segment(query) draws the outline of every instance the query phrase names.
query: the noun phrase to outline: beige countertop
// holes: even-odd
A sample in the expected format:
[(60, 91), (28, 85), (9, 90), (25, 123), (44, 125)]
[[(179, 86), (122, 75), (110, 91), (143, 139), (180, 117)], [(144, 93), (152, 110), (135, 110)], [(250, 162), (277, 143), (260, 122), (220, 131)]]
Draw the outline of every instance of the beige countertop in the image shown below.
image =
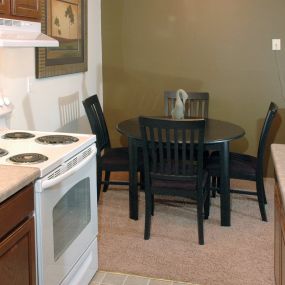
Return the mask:
[(279, 186), (283, 203), (284, 207), (285, 205), (285, 144), (272, 144), (271, 147), (272, 157), (273, 159), (276, 176)]
[(34, 181), (40, 174), (40, 172), (38, 168), (31, 167), (15, 166), (8, 166), (0, 165), (0, 202), (4, 201), (6, 199), (12, 195), (14, 194), (25, 186)]

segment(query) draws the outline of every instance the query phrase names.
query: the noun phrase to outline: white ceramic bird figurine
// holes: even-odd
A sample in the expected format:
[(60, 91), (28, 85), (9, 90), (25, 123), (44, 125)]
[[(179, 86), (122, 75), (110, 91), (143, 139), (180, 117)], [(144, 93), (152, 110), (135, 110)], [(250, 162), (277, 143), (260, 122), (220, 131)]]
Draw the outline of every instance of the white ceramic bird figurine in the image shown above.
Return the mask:
[(174, 119), (184, 119), (185, 103), (188, 97), (188, 94), (182, 89), (178, 89), (176, 93), (176, 99), (174, 108), (171, 112), (173, 120)]

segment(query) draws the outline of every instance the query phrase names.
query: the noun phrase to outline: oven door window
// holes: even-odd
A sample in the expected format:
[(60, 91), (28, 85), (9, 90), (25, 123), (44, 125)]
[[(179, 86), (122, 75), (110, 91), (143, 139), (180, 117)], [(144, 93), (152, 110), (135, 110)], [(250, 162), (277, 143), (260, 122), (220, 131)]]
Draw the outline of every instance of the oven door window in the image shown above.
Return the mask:
[(53, 226), (54, 248), (54, 257), (55, 261), (63, 254), (68, 247), (80, 234), (88, 224), (91, 218), (90, 197), (90, 178), (85, 178), (73, 186), (58, 202), (53, 209)]

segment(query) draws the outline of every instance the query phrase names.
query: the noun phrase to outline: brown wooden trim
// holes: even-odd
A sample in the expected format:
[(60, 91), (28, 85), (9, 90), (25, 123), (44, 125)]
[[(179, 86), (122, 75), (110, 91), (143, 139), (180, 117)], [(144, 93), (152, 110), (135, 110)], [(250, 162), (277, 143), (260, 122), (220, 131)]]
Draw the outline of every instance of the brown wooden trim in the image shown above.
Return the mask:
[(283, 204), (281, 195), (280, 190), (277, 184), (275, 186), (275, 201), (277, 209), (280, 216), (279, 218), (281, 227), (281, 229), (284, 235), (285, 235), (285, 213), (284, 206)]
[[(36, 285), (35, 253), (35, 239), (34, 222), (34, 218), (32, 217), (18, 228), (12, 233), (3, 241), (0, 244), (0, 271), (1, 281), (4, 284), (19, 284)], [(15, 257), (21, 257), (15, 260), (14, 261)]]
[[(81, 30), (81, 39), (79, 38), (77, 43), (79, 48), (77, 51), (76, 55), (73, 54), (72, 49), (60, 49), (63, 43), (61, 38), (58, 38), (59, 40), (60, 47), (56, 48), (36, 48), (36, 78), (42, 78), (61, 75), (88, 71), (88, 30), (87, 20), (88, 12), (87, 7), (89, 2), (85, 0), (79, 0), (76, 4), (80, 6), (81, 13), (78, 14), (78, 26)], [(52, 17), (51, 13), (52, 9), (53, 1), (49, 0), (40, 0), (41, 4), (41, 17), (42, 31), (43, 33), (54, 37), (51, 32), (52, 21)]]
[(33, 186), (34, 185), (30, 184), (15, 194), (11, 197), (0, 204), (0, 240), (11, 231), (18, 225), (26, 219), (33, 214), (34, 208), (34, 195)]
[(277, 183), (275, 185), (275, 196), (274, 194), (275, 200), (275, 205), (274, 238), (274, 268), (275, 280), (275, 284), (278, 285), (284, 284), (285, 280), (285, 238), (284, 240), (285, 232), (285, 213), (283, 201), (281, 196), (280, 189)]
[(40, 20), (41, 16), (40, 9), (40, 1), (38, 0), (31, 1), (15, 0), (11, 0), (11, 15), (19, 17), (32, 18)]
[(0, 0), (0, 14), (6, 14), (4, 15), (0, 15), (2, 17), (8, 15), (10, 12), (10, 0)]

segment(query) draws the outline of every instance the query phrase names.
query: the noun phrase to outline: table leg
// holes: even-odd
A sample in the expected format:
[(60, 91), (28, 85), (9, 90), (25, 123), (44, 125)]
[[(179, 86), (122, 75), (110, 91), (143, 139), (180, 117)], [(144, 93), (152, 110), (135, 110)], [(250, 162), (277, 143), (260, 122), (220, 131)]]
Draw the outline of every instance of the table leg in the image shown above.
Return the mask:
[(138, 220), (138, 182), (137, 175), (138, 155), (138, 147), (135, 139), (129, 138), (128, 140), (129, 160), (129, 217), (134, 220)]
[(226, 141), (220, 144), (221, 147), (220, 150), (220, 163), (221, 167), (220, 184), (221, 193), (220, 197), (221, 203), (221, 225), (224, 226), (230, 226), (231, 224), (231, 209), (230, 200), (231, 202), (230, 195), (230, 186), (229, 167), (229, 142)]

